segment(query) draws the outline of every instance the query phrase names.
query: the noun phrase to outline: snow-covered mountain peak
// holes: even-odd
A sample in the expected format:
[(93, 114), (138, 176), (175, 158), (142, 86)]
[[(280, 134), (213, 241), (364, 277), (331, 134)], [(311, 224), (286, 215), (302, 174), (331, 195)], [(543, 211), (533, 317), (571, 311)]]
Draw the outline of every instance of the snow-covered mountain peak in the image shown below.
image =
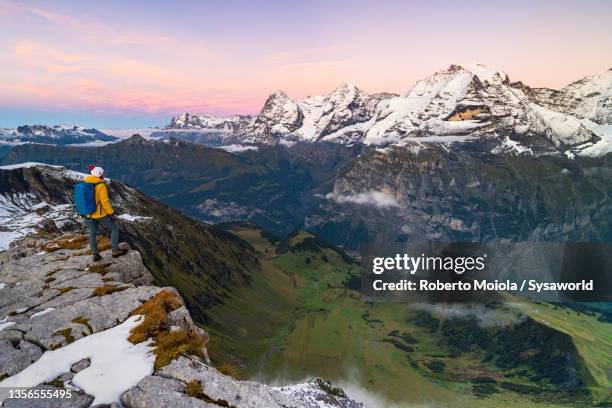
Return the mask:
[(287, 96), (283, 91), (276, 90), (268, 97), (260, 114), (268, 118), (275, 118), (281, 116), (289, 115), (295, 118), (298, 116), (299, 106), (298, 108), (297, 103)]
[(231, 130), (237, 127), (242, 123), (246, 123), (250, 118), (250, 116), (238, 115), (233, 115), (225, 117), (213, 115), (208, 113), (199, 113), (185, 112), (172, 118), (170, 125), (166, 126), (166, 129), (195, 129), (193, 130), (206, 129)]
[(282, 91), (276, 90), (269, 95), (262, 109), (255, 119), (243, 130), (246, 136), (244, 141), (249, 142), (272, 142), (275, 135), (288, 134), (296, 130), (302, 125), (303, 117), (303, 112), (296, 102), (291, 99)]
[(355, 93), (359, 91), (359, 90), (355, 84), (347, 82), (342, 82), (344, 83), (341, 83), (335, 88), (330, 92), (329, 96), (336, 95), (341, 95), (349, 93)]
[(534, 97), (538, 104), (545, 106), (550, 109), (556, 110), (575, 117), (579, 119), (587, 120), (601, 126), (612, 125), (612, 70), (608, 70), (600, 74), (589, 76), (574, 82), (558, 90), (553, 89), (541, 88), (534, 90)]
[(357, 98), (365, 99), (369, 97), (366, 93), (355, 86), (354, 84), (345, 82), (339, 85), (327, 95), (325, 96), (325, 100), (330, 106), (328, 107), (332, 108), (339, 105), (345, 107), (352, 103)]
[[(328, 93), (296, 101), (280, 90), (274, 91), (267, 99), (259, 114), (250, 122), (241, 121), (241, 126), (232, 128), (234, 132), (225, 137), (233, 143), (283, 143), (327, 141), (346, 144), (359, 143), (378, 145), (420, 143), (425, 137), (434, 141), (468, 137), (472, 139), (484, 137), (496, 139), (501, 143), (510, 135), (526, 144), (524, 151), (528, 151), (532, 142), (563, 153), (569, 149), (577, 153), (583, 149), (597, 146), (594, 150), (601, 152), (612, 150), (612, 136), (608, 136), (612, 125), (612, 70), (577, 81), (559, 90), (543, 88), (532, 88), (520, 82), (511, 82), (506, 72), (489, 68), (477, 60), (459, 64), (453, 64), (418, 81), (402, 96), (382, 93), (370, 95), (351, 83), (342, 83)], [(602, 150), (599, 141), (610, 138)]]
[(20, 126), (15, 129), (5, 129), (0, 132), (0, 141), (4, 141), (12, 143), (37, 143), (61, 145), (68, 144), (98, 144), (112, 142), (118, 139), (93, 128), (88, 128), (78, 125), (69, 125), (61, 124), (52, 126), (44, 125), (26, 125)]
[(280, 90), (275, 90), (269, 95), (268, 100), (285, 100), (290, 99), (286, 93), (284, 91)]
[(487, 81), (492, 82), (505, 79), (506, 75), (500, 71), (494, 71), (490, 69), (479, 61), (477, 60), (474, 60), (467, 62), (460, 65), (463, 69), (471, 73), (476, 76), (482, 81)]

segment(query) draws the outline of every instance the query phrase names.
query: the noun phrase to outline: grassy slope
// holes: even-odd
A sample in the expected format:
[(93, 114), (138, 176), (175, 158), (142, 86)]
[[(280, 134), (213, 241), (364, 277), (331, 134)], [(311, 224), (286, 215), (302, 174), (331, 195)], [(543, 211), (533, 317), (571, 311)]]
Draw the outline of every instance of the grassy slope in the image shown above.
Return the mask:
[(524, 312), (535, 320), (565, 333), (571, 336), (588, 369), (598, 385), (612, 390), (612, 379), (609, 374), (612, 367), (612, 324), (601, 322), (588, 315), (568, 308), (558, 307), (548, 304), (533, 304), (522, 304)]
[[(391, 401), (431, 402), (454, 407), (504, 407), (549, 406), (549, 398), (556, 398), (549, 392), (537, 402), (531, 397), (497, 388), (497, 393), (485, 398), (475, 396), (470, 378), (489, 377), (499, 382), (508, 381), (519, 384), (530, 384), (526, 374), (517, 374), (520, 370), (501, 370), (490, 362), (484, 363), (482, 352), (450, 353), (439, 328), (433, 333), (415, 324), (416, 312), (398, 304), (363, 302), (357, 292), (341, 287), (349, 274), (357, 273), (357, 267), (344, 262), (341, 256), (331, 249), (298, 251), (275, 255), (273, 246), (255, 230), (243, 228), (234, 231), (264, 255), (262, 272), (253, 277), (252, 287), (238, 289), (224, 305), (215, 306), (208, 315), (213, 316), (211, 354), (220, 361), (229, 361), (242, 368), (243, 375), (264, 377), (268, 381), (276, 379), (297, 380), (316, 375), (340, 381), (349, 379)], [(590, 370), (605, 363), (605, 344), (600, 338), (590, 345), (587, 341), (580, 350)], [(570, 328), (576, 324), (572, 315), (558, 315), (559, 324)], [(308, 237), (307, 233), (301, 232), (289, 240), (288, 247), (294, 246)], [(391, 335), (392, 331), (412, 337), (415, 344), (408, 344)], [(443, 372), (435, 372), (427, 366), (433, 362), (445, 363)], [(592, 317), (583, 316), (581, 322), (596, 325)], [(401, 350), (407, 345), (414, 348), (414, 353)], [(597, 349), (592, 355), (582, 350)], [(569, 406), (577, 406), (578, 396)], [(556, 406), (564, 406), (559, 399)]]

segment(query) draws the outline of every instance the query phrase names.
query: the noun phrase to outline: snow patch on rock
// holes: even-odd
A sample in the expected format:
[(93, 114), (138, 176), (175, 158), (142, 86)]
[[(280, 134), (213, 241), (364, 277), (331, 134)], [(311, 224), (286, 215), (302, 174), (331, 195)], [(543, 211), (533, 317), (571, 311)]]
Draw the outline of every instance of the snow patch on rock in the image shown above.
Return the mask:
[(37, 312), (31, 315), (30, 318), (31, 319), (35, 318), (36, 317), (42, 316), (57, 309), (50, 307), (42, 311)]
[(151, 217), (140, 216), (136, 215), (126, 214), (122, 214), (117, 217), (119, 218), (126, 221), (130, 222), (145, 221), (152, 219)]
[[(152, 373), (155, 357), (151, 352), (152, 348), (150, 341), (134, 345), (126, 339), (130, 336), (130, 330), (140, 324), (141, 316), (132, 316), (121, 324), (110, 329), (87, 336), (59, 349), (45, 352), (40, 359), (22, 371), (0, 382), (0, 389), (5, 390), (9, 387), (33, 387), (37, 385), (54, 379), (64, 373), (69, 372), (72, 365), (84, 359), (90, 359), (92, 365), (76, 374), (72, 380), (73, 384), (95, 398), (92, 405), (103, 404), (110, 404), (118, 401), (122, 392), (134, 386), (144, 377)], [(8, 396), (0, 394), (0, 403)]]

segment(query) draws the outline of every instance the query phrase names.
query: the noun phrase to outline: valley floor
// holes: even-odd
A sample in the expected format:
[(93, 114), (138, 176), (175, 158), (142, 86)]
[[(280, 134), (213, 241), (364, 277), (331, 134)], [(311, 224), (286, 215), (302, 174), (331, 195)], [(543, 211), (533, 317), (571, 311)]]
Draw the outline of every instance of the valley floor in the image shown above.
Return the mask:
[[(300, 380), (315, 375), (331, 379), (375, 406), (494, 407), (550, 407), (552, 401), (559, 407), (607, 406), (612, 401), (606, 369), (612, 361), (610, 342), (612, 338), (612, 325), (600, 321), (594, 316), (547, 304), (523, 304), (519, 306), (488, 309), (466, 309), (464, 319), (451, 319), (440, 310), (423, 307), (412, 308), (402, 304), (364, 302), (355, 286), (358, 267), (347, 263), (335, 250), (317, 245), (316, 238), (304, 232), (297, 233), (286, 242), (277, 244), (276, 249), (256, 231), (240, 228), (234, 232), (252, 243), (265, 257), (261, 273), (255, 276), (250, 287), (241, 288), (223, 305), (215, 306), (211, 313), (212, 357), (237, 367), (243, 376), (274, 383)], [(493, 321), (505, 321), (499, 328), (478, 319), (484, 313)], [(567, 361), (567, 367), (556, 367), (560, 361)], [(227, 327), (233, 327), (233, 333), (228, 333)]]

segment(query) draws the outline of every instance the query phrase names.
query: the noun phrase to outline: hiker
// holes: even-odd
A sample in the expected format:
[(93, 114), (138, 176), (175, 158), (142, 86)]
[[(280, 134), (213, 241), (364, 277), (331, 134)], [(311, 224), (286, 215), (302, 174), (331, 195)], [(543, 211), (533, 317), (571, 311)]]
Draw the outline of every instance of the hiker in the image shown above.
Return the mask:
[(100, 167), (91, 166), (89, 167), (91, 174), (85, 178), (85, 183), (94, 184), (94, 196), (95, 210), (87, 216), (89, 219), (89, 240), (94, 262), (99, 261), (102, 259), (98, 252), (97, 243), (97, 235), (99, 224), (111, 229), (112, 257), (118, 257), (125, 254), (127, 250), (118, 248), (118, 227), (112, 206), (109, 201), (107, 188), (104, 179), (104, 169)]

